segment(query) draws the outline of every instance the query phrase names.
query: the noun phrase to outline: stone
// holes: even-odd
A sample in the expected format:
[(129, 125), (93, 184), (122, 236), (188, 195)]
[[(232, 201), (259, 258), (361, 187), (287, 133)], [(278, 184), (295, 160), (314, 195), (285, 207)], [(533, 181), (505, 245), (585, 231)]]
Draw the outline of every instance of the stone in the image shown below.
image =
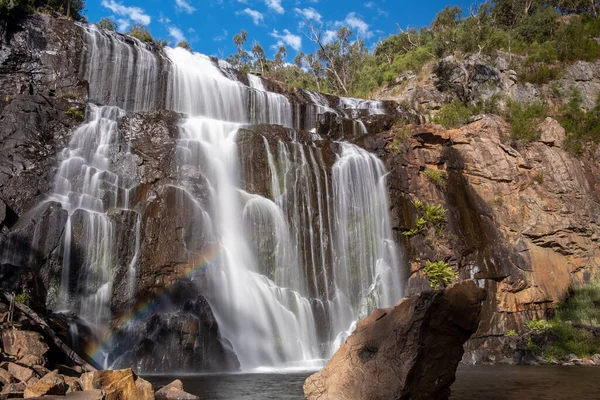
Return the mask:
[(55, 370), (44, 376), (34, 384), (27, 387), (24, 392), (24, 398), (29, 398), (50, 395), (59, 395), (61, 396), (66, 394), (68, 387), (63, 376), (61, 375)]
[(591, 359), (594, 363), (596, 366), (600, 366), (600, 354), (596, 354), (592, 356)]
[(561, 126), (559, 122), (552, 118), (548, 117), (538, 126), (541, 132), (540, 142), (550, 146), (554, 146), (562, 148), (566, 137), (566, 133), (565, 129)]
[(105, 399), (101, 390), (87, 390), (83, 391), (80, 391), (69, 393), (65, 396), (65, 400), (105, 400)]
[(151, 383), (139, 377), (137, 377), (136, 381), (135, 379), (136, 395), (138, 400), (154, 400), (155, 396), (153, 388)]
[(70, 393), (75, 392), (82, 391), (82, 388), (78, 378), (73, 377), (69, 376), (64, 376), (65, 383), (67, 384), (68, 388), (66, 393)]
[(0, 398), (4, 398), (8, 399), (15, 398), (22, 398), (23, 396), (24, 391), (26, 387), (24, 383), (12, 383), (10, 384), (5, 386), (1, 392), (0, 393)]
[(18, 360), (18, 363), (30, 367), (43, 366), (46, 362), (44, 358), (36, 355), (28, 354)]
[[(2, 332), (2, 345), (5, 353), (12, 356), (20, 358), (28, 356), (33, 356), (33, 358), (26, 359), (25, 365), (43, 365), (43, 358), (49, 349), (41, 334), (35, 332), (12, 329), (4, 329)], [(40, 361), (41, 359), (42, 363), (36, 363), (36, 361)]]
[(377, 309), (368, 317), (359, 323), (355, 331), (340, 348), (323, 370), (309, 377), (304, 384), (304, 394), (308, 400), (360, 399), (447, 399), (450, 394), (450, 387), (454, 381), (456, 369), (464, 352), (463, 345), (477, 329), (480, 319), (481, 305), (486, 293), (472, 281), (463, 281), (440, 291), (429, 291), (401, 300), (391, 309)]
[(156, 391), (155, 396), (156, 400), (196, 400), (200, 398), (188, 393), (183, 390), (183, 383), (179, 380), (174, 380), (174, 381)]
[(0, 384), (5, 385), (7, 385), (14, 382), (14, 379), (12, 375), (6, 370), (2, 368), (0, 368)]
[(108, 398), (118, 400), (133, 400), (137, 399), (137, 389), (135, 383), (135, 375), (131, 369), (124, 369), (122, 370), (107, 370), (90, 372), (83, 374), (80, 378), (80, 382), (81, 386), (84, 391), (97, 389), (101, 390), (103, 395)]
[(26, 383), (33, 377), (35, 377), (35, 372), (28, 368), (20, 366), (14, 363), (8, 363), (8, 371), (14, 378), (20, 382)]

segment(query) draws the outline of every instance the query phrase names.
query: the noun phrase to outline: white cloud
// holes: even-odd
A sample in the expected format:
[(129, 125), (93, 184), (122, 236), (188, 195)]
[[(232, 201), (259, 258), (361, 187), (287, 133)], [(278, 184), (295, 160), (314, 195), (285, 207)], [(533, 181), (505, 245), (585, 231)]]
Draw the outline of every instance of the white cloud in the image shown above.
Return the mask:
[(169, 35), (173, 38), (177, 45), (177, 43), (178, 43), (186, 40), (185, 36), (181, 30), (179, 28), (175, 27), (169, 27), (168, 29)]
[(196, 9), (186, 0), (175, 0), (176, 6), (177, 9), (185, 12), (189, 14), (192, 14)]
[(127, 19), (117, 19), (118, 27), (119, 28), (117, 28), (119, 32), (125, 32), (130, 27), (131, 23), (131, 21)]
[(307, 20), (313, 20), (317, 22), (321, 21), (322, 17), (314, 8), (310, 7), (308, 8), (301, 9), (297, 8), (294, 8), (294, 10), (297, 14), (302, 16)]
[(151, 17), (144, 12), (146, 11), (138, 7), (129, 7), (117, 2), (114, 0), (102, 0), (101, 5), (107, 8), (117, 15), (124, 17), (123, 21), (126, 19), (131, 21), (145, 25), (149, 25), (151, 22)]
[(345, 17), (344, 23), (349, 27), (356, 33), (356, 32), (364, 38), (372, 37), (372, 32), (369, 31), (369, 25), (360, 18), (355, 12), (351, 12)]
[(326, 30), (323, 36), (322, 40), (323, 44), (328, 44), (332, 43), (335, 39), (337, 35), (337, 32), (333, 30)]
[(251, 8), (247, 8), (242, 11), (238, 12), (236, 12), (237, 15), (242, 14), (243, 14), (247, 15), (251, 17), (255, 25), (259, 25), (263, 20), (264, 18), (263, 14), (255, 10), (249, 9)]
[(270, 9), (279, 14), (283, 14), (285, 10), (284, 9), (281, 5), (281, 0), (265, 0), (265, 3)]
[(371, 8), (375, 7), (375, 3), (372, 1), (370, 1), (364, 4), (364, 6), (368, 8)]
[(298, 52), (302, 46), (302, 39), (300, 36), (292, 34), (289, 30), (285, 29), (281, 35), (277, 30), (273, 30), (270, 34), (273, 38), (279, 39), (276, 46), (288, 45)]
[(213, 41), (220, 42), (226, 40), (228, 35), (228, 31), (227, 30), (223, 30), (222, 35), (217, 36), (213, 37)]

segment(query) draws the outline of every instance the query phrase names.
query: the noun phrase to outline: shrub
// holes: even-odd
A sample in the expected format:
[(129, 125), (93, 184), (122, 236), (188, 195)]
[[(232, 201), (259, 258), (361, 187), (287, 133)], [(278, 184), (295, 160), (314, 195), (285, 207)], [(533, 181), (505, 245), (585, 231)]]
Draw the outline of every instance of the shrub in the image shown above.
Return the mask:
[(185, 49), (189, 51), (192, 51), (192, 49), (188, 41), (182, 41), (177, 44), (177, 47), (180, 47)]
[(508, 101), (507, 110), (505, 116), (511, 127), (511, 139), (517, 142), (530, 142), (540, 139), (541, 133), (538, 126), (542, 119), (547, 116), (547, 105), (540, 103), (521, 104), (513, 101)]
[(467, 123), (469, 119), (473, 114), (472, 110), (463, 103), (458, 100), (454, 100), (454, 101), (441, 107), (438, 113), (434, 118), (434, 122), (443, 126), (448, 129), (452, 129), (457, 128)]
[(442, 261), (433, 262), (427, 261), (424, 267), (424, 274), (428, 277), (429, 283), (432, 289), (437, 290), (444, 288), (449, 285), (456, 281), (456, 273), (446, 262)]
[(511, 330), (507, 331), (504, 335), (506, 337), (516, 337), (518, 336), (517, 332), (513, 330)]
[(20, 304), (25, 304), (29, 302), (30, 296), (26, 293), (21, 293), (15, 296), (15, 303)]
[(85, 113), (84, 115), (84, 111), (74, 107), (71, 107), (65, 111), (65, 114), (70, 118), (74, 120), (80, 120), (84, 119)]
[(525, 327), (531, 331), (539, 333), (542, 332), (546, 331), (552, 328), (552, 324), (549, 322), (545, 320), (531, 320), (531, 321), (526, 322)]
[(117, 23), (108, 18), (103, 18), (96, 24), (99, 28), (111, 31), (116, 31), (117, 29)]
[(126, 34), (135, 38), (143, 42), (152, 43), (153, 43), (153, 39), (148, 28), (146, 26), (139, 24), (133, 24), (127, 32)]
[(427, 168), (421, 173), (427, 178), (429, 182), (439, 187), (445, 187), (446, 183), (447, 175), (446, 171), (428, 168)]
[(405, 125), (401, 123), (398, 123), (393, 126), (391, 130), (392, 136), (392, 142), (388, 146), (391, 150), (397, 153), (401, 153), (403, 149), (403, 145), (410, 136), (412, 135), (413, 131), (410, 127)]

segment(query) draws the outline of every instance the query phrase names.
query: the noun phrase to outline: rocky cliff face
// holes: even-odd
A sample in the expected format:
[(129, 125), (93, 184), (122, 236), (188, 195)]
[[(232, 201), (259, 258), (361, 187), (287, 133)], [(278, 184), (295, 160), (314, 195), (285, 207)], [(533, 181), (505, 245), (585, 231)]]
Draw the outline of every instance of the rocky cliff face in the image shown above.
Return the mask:
[[(550, 118), (542, 124), (542, 140), (517, 149), (508, 145), (508, 127), (498, 117), (484, 117), (458, 130), (447, 131), (432, 125), (417, 125), (414, 133), (398, 146), (397, 127), (408, 122), (418, 124), (422, 118), (387, 101), (383, 115), (351, 115), (320, 110), (315, 132), (325, 139), (310, 148), (319, 160), (319, 168), (298, 171), (297, 178), (312, 186), (329, 182), (341, 139), (349, 140), (378, 155), (390, 172), (387, 180), (395, 238), (404, 250), (406, 263), (397, 266), (407, 278), (406, 294), (414, 294), (429, 288), (422, 269), (424, 260), (447, 260), (463, 279), (473, 279), (488, 291), (478, 332), (468, 343), (464, 362), (514, 362), (513, 353), (504, 347), (503, 334), (522, 325), (526, 320), (549, 315), (571, 286), (595, 278), (600, 258), (598, 247), (600, 191), (596, 178), (599, 165), (593, 158), (577, 158), (563, 150), (564, 130)], [(208, 372), (237, 367), (238, 363), (229, 343), (221, 337), (214, 316), (204, 297), (198, 296), (208, 284), (202, 269), (194, 274), (193, 291), (189, 274), (208, 262), (211, 239), (203, 236), (205, 220), (202, 211), (211, 188), (196, 170), (177, 164), (177, 143), (182, 114), (165, 110), (127, 114), (117, 119), (117, 133), (109, 148), (109, 164), (116, 175), (131, 180), (127, 207), (123, 207), (124, 190), (106, 191), (120, 207), (114, 207), (105, 214), (116, 228), (115, 273), (110, 304), (114, 327), (140, 314), (138, 334), (117, 336), (128, 350), (120, 365), (133, 363), (141, 369), (171, 371), (175, 364)], [(81, 64), (84, 48), (81, 28), (66, 20), (37, 16), (27, 20), (22, 30), (2, 43), (0, 61), (0, 287), (17, 292), (28, 292), (36, 308), (58, 307), (68, 212), (57, 201), (46, 201), (74, 129), (80, 125), (89, 94)], [(257, 125), (240, 130), (238, 145), (244, 156), (241, 168), (244, 190), (272, 198), (267, 148), (274, 153), (278, 143), (293, 149), (292, 143), (309, 144), (312, 133), (270, 125)], [(465, 76), (462, 66), (450, 68), (452, 89), (484, 97), (508, 89), (516, 99), (535, 96), (535, 89), (516, 83), (506, 65), (499, 61), (481, 69), (476, 62)], [(448, 226), (439, 237), (419, 234), (409, 238), (402, 233), (413, 228), (417, 213), (413, 201), (419, 199), (448, 208)], [(436, 89), (434, 81), (419, 83), (409, 77), (398, 100), (434, 110), (445, 101), (447, 94)], [(297, 127), (308, 126), (306, 109), (315, 106), (303, 91), (290, 91), (273, 82), (266, 82), (269, 90), (283, 94), (292, 103)], [(576, 64), (565, 78), (572, 76), (591, 103), (599, 78), (594, 65)], [(324, 267), (316, 270), (310, 284), (313, 294), (326, 291), (331, 278), (332, 252), (325, 251), (317, 257)], [(88, 242), (83, 215), (70, 217), (80, 228), (74, 229), (69, 252), (74, 260), (82, 259)], [(267, 250), (273, 243), (252, 243), (258, 254), (263, 275), (276, 280), (278, 272)], [(318, 195), (300, 187), (286, 200), (320, 208)], [(83, 292), (76, 265), (70, 270), (73, 294)], [(433, 183), (425, 176), (426, 169), (442, 170), (448, 177)], [(312, 214), (305, 220), (322, 230), (325, 241), (332, 232)], [(298, 229), (298, 238), (310, 246), (313, 231)], [(131, 264), (136, 263), (135, 296), (131, 296)], [(315, 313), (323, 322), (325, 311), (314, 300)], [(357, 120), (360, 116), (368, 134), (357, 133)], [(177, 353), (183, 356), (167, 363), (162, 355)], [(290, 151), (290, 157), (301, 157), (303, 153)]]

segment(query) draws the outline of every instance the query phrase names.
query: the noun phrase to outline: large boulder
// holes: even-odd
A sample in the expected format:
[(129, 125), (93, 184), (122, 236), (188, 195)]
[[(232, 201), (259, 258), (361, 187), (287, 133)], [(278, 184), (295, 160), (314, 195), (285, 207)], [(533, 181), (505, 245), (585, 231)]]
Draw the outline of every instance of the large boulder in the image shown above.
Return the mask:
[(479, 324), (482, 301), (486, 293), (472, 281), (463, 281), (441, 291), (429, 291), (404, 299), (389, 309), (378, 309), (359, 324), (356, 330), (341, 347), (323, 370), (309, 377), (304, 384), (304, 392), (308, 400), (317, 399), (323, 400), (334, 399), (447, 399), (450, 394), (450, 386), (454, 382), (456, 369), (463, 355), (463, 345), (476, 330)]
[(51, 395), (62, 395), (66, 394), (68, 387), (63, 376), (58, 373), (58, 371), (52, 371), (34, 384), (27, 387), (24, 392), (24, 398), (30, 398)]
[(105, 397), (117, 400), (133, 400), (137, 399), (137, 390), (135, 382), (136, 377), (131, 369), (125, 369), (123, 370), (109, 370), (89, 372), (82, 375), (80, 379), (81, 386), (84, 391), (93, 390), (101, 390)]
[(179, 380), (174, 380), (174, 381), (163, 387), (158, 390), (155, 394), (157, 400), (199, 400), (199, 397), (188, 393), (183, 390), (183, 383)]
[[(42, 365), (43, 363), (44, 355), (48, 352), (49, 348), (40, 334), (36, 332), (16, 330), (17, 329), (4, 329), (2, 332), (2, 346), (4, 353), (18, 358), (25, 359), (36, 358), (42, 360), (42, 362), (33, 364), (34, 365)], [(26, 365), (33, 365), (31, 363), (26, 362)]]

